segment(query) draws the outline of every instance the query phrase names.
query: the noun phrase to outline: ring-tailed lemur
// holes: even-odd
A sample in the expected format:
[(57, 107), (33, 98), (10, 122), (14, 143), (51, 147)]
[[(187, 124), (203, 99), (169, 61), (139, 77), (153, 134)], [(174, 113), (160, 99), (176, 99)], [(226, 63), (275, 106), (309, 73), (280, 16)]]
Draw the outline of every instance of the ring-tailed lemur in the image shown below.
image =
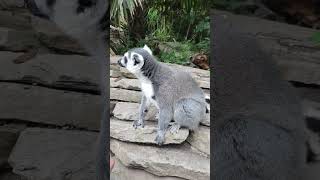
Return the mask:
[(101, 70), (100, 83), (100, 88), (101, 90), (103, 107), (100, 125), (100, 132), (98, 144), (99, 145), (97, 155), (97, 180), (105, 180), (109, 179), (109, 173), (110, 169), (109, 164), (109, 157), (106, 153), (107, 148), (109, 148), (108, 141), (109, 128), (107, 128), (107, 116), (109, 113), (109, 107), (107, 104), (109, 97), (107, 92), (108, 74), (107, 74), (109, 66), (107, 64), (106, 54), (107, 46), (106, 42), (108, 34), (108, 26), (106, 22), (108, 17), (108, 0), (25, 0), (26, 4), (34, 15), (43, 18), (51, 20), (67, 34), (76, 39), (94, 58), (100, 65)]
[(206, 103), (203, 91), (192, 77), (188, 73), (174, 69), (162, 63), (157, 61), (149, 47), (145, 45), (143, 48), (134, 48), (125, 53), (123, 57), (118, 60), (118, 64), (134, 74), (140, 81), (143, 94), (140, 106), (139, 115), (139, 120), (134, 121), (133, 126), (136, 128), (140, 126), (144, 128), (144, 118), (150, 104), (153, 103), (159, 110), (157, 138), (155, 139), (156, 143), (160, 145), (164, 143), (165, 133), (171, 120), (175, 121), (171, 128), (171, 132), (177, 132), (181, 126), (192, 130), (196, 129), (206, 113)]

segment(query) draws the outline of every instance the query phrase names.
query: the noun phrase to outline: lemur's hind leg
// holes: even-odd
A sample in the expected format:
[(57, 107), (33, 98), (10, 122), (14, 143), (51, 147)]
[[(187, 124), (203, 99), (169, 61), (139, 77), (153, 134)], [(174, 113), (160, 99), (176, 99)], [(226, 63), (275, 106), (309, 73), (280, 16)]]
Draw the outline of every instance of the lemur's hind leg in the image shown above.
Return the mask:
[(165, 138), (165, 134), (169, 124), (171, 120), (173, 115), (172, 108), (165, 106), (160, 106), (160, 108), (158, 124), (157, 136), (156, 136), (155, 140), (158, 145), (162, 145), (164, 142)]
[(189, 98), (183, 98), (178, 101), (175, 105), (174, 114), (174, 119), (175, 123), (176, 123), (182, 127), (186, 127), (191, 130), (195, 130), (198, 126), (204, 115), (206, 111), (206, 106), (203, 104), (193, 99)]
[(134, 121), (133, 123), (133, 127), (136, 129), (138, 127), (142, 127), (143, 129), (144, 125), (144, 120), (150, 106), (150, 102), (143, 94), (141, 101), (141, 103), (139, 109), (139, 119)]

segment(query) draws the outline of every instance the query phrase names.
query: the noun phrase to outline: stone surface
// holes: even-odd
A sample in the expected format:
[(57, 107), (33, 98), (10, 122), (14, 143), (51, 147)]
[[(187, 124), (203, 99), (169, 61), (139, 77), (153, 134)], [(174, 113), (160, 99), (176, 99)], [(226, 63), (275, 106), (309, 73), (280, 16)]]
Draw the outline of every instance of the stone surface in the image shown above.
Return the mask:
[(111, 176), (111, 180), (153, 180), (183, 180), (182, 178), (172, 177), (160, 177), (152, 174), (140, 169), (129, 168), (122, 164), (120, 160), (116, 159), (115, 160), (115, 165), (113, 170), (112, 171)]
[(53, 23), (49, 21), (36, 17), (32, 17), (31, 21), (33, 28), (37, 34), (39, 39), (42, 43), (44, 45), (50, 48), (60, 51), (64, 51), (74, 53), (86, 54), (86, 52), (83, 47), (79, 45), (79, 43), (75, 40), (66, 35)]
[(210, 155), (210, 129), (211, 128), (207, 127), (200, 126), (196, 131), (192, 132), (190, 132), (190, 134), (187, 140), (191, 145), (192, 146), (202, 152), (208, 155)]
[(7, 167), (7, 161), (12, 149), (14, 146), (19, 135), (20, 131), (22, 131), (25, 127), (21, 125), (2, 125), (4, 126), (0, 126), (0, 165), (0, 169), (5, 167), (6, 165)]
[(67, 125), (73, 125), (77, 127), (92, 129), (98, 129), (101, 110), (101, 105), (100, 96), (68, 91), (64, 91), (35, 86), (11, 83), (0, 83), (0, 97), (1, 101), (0, 106), (0, 119), (15, 119), (47, 124), (62, 126)]
[(124, 89), (114, 88), (110, 88), (110, 100), (114, 100), (130, 102), (140, 102), (141, 100), (141, 92), (137, 91), (133, 91)]
[(320, 136), (319, 134), (314, 132), (310, 130), (307, 130), (308, 145), (310, 149), (313, 154), (313, 159), (311, 160), (320, 161)]
[[(131, 79), (125, 78), (110, 78), (110, 87), (117, 88), (127, 89), (134, 90), (139, 90), (141, 89), (139, 80), (138, 79), (134, 79), (130, 78)], [(210, 82), (204, 81), (200, 79), (201, 80), (196, 80), (200, 87), (206, 89), (210, 89)], [(113, 75), (115, 70), (112, 71)], [(120, 77), (119, 75), (118, 77)]]
[(24, 0), (0, 0), (0, 9), (4, 9), (6, 10), (10, 9), (23, 8), (25, 3), (24, 4)]
[(131, 143), (122, 142), (111, 138), (110, 146), (111, 150), (122, 163), (126, 166), (139, 168), (149, 172), (158, 176), (172, 176), (179, 177), (192, 180), (209, 180), (210, 172), (210, 159), (190, 151), (190, 147), (186, 145), (180, 145), (176, 147), (163, 146), (159, 147), (155, 146), (144, 146)]
[[(119, 102), (118, 102), (115, 107), (113, 111), (113, 116), (119, 119), (124, 120), (128, 120), (132, 121), (134, 120), (138, 120), (139, 114), (139, 106), (141, 106), (137, 103)], [(146, 115), (145, 120), (151, 120), (155, 121), (156, 119), (155, 117), (157, 113), (157, 109), (155, 106), (151, 106), (147, 114)]]
[[(132, 121), (134, 120), (138, 120), (139, 114), (139, 103), (122, 102), (118, 102), (113, 110), (113, 113), (114, 117), (115, 117), (122, 120), (128, 120)], [(152, 105), (149, 110), (146, 116), (145, 120), (150, 120), (155, 121), (156, 119), (155, 117), (157, 113), (157, 109), (156, 107)], [(206, 114), (205, 115), (205, 119), (204, 119), (200, 122), (201, 124), (206, 126), (210, 126), (210, 114), (208, 113)]]
[(13, 151), (10, 156), (9, 161), (10, 164), (13, 168), (13, 172), (31, 179), (62, 180), (68, 179), (71, 180), (82, 180), (95, 179), (95, 146), (97, 135), (97, 133), (92, 132), (49, 129), (33, 128), (28, 128), (22, 132)]
[(317, 102), (308, 100), (304, 100), (303, 103), (303, 112), (305, 117), (312, 118), (320, 120), (320, 102)]
[(119, 88), (133, 90), (138, 90), (142, 89), (140, 87), (140, 83), (138, 79), (125, 79), (127, 78), (119, 79), (119, 80), (116, 78), (110, 78), (110, 87), (115, 88)]
[(84, 56), (74, 55), (66, 55), (44, 54), (40, 54), (35, 57), (29, 61), (25, 63), (20, 64), (16, 64), (12, 61), (23, 53), (0, 52), (0, 80), (11, 81), (22, 81), (40, 84), (57, 88), (72, 89), (91, 91), (96, 92), (98, 91), (99, 77), (99, 66), (92, 58)]
[(9, 28), (19, 30), (31, 30), (32, 28), (30, 15), (24, 13), (20, 13), (9, 11), (1, 11), (0, 9), (0, 27), (7, 28)]
[(213, 14), (218, 14), (226, 16), (232, 25), (235, 27), (241, 26), (241, 32), (245, 33), (246, 36), (250, 36), (256, 39), (263, 51), (271, 56), (276, 62), (285, 79), (291, 81), (302, 82), (306, 84), (316, 84), (320, 85), (320, 48), (316, 43), (311, 40), (314, 35), (318, 31), (315, 29), (307, 28), (293, 25), (251, 17), (233, 14), (229, 12), (215, 10)]
[[(155, 140), (157, 133), (157, 124), (155, 123), (145, 123), (145, 127), (143, 128), (139, 128), (135, 129), (132, 125), (132, 122), (113, 119), (111, 119), (110, 124), (110, 135), (111, 137), (119, 140), (124, 141), (139, 143), (156, 144)], [(169, 133), (171, 132), (166, 132), (165, 140), (164, 144), (180, 144), (186, 140), (189, 134), (189, 130), (182, 128), (175, 134)]]
[(7, 28), (4, 28), (0, 27), (0, 48), (1, 50), (12, 51), (25, 51), (29, 49), (38, 45), (38, 43), (35, 35), (36, 34), (31, 31), (16, 30)]
[(11, 172), (0, 172), (0, 179), (3, 180), (28, 180), (27, 178), (20, 176)]

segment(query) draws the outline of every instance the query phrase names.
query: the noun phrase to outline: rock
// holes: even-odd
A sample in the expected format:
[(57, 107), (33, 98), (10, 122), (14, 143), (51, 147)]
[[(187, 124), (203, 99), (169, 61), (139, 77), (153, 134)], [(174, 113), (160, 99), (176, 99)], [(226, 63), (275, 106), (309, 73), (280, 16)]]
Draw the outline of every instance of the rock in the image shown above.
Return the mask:
[(114, 100), (130, 102), (140, 102), (141, 100), (141, 92), (128, 90), (124, 89), (114, 88), (110, 88), (110, 100)]
[(68, 91), (64, 91), (35, 86), (11, 83), (0, 83), (0, 97), (1, 101), (0, 106), (0, 119), (14, 119), (60, 126), (69, 125), (73, 125), (77, 127), (86, 128), (95, 130), (99, 128), (99, 125), (101, 113), (101, 105), (100, 96)]
[(115, 164), (114, 168), (111, 173), (111, 180), (129, 180), (127, 179), (134, 180), (183, 180), (183, 179), (175, 177), (162, 177), (156, 176), (143, 170), (139, 169), (129, 168), (122, 164), (121, 161), (116, 158), (114, 158), (115, 160)]
[(320, 102), (317, 102), (308, 100), (304, 100), (303, 103), (303, 112), (305, 117), (312, 118), (320, 120)]
[[(111, 119), (110, 124), (110, 136), (113, 138), (123, 141), (133, 142), (137, 143), (141, 143), (156, 144), (155, 140), (157, 133), (157, 124), (155, 123), (151, 123), (153, 124), (146, 123), (144, 128), (136, 128), (138, 129), (133, 128), (132, 123), (133, 122), (124, 121), (113, 119)], [(186, 140), (189, 134), (189, 130), (183, 128), (178, 131), (178, 133), (174, 134), (167, 132), (165, 136), (165, 140), (164, 144), (180, 144)]]
[(311, 131), (312, 130), (307, 130), (307, 135), (308, 145), (310, 149), (313, 154), (313, 160), (318, 161), (320, 161), (320, 135), (316, 133)]
[(0, 48), (1, 50), (12, 51), (25, 51), (33, 47), (37, 46), (38, 43), (34, 33), (31, 31), (13, 30), (15, 29), (4, 28), (0, 27)]
[[(138, 120), (139, 114), (139, 103), (120, 102), (118, 102), (115, 107), (113, 111), (113, 116), (119, 119), (124, 120), (128, 120), (132, 121), (134, 120)], [(156, 107), (152, 105), (146, 115), (145, 120), (149, 120), (154, 121), (157, 119), (155, 117), (158, 111)], [(210, 114), (207, 113), (205, 116), (205, 120), (204, 118), (201, 122), (201, 124), (206, 126), (210, 126)]]
[[(31, 19), (30, 15), (25, 14), (21, 13), (14, 12), (8, 11), (0, 11), (0, 27), (13, 29), (25, 31), (27, 30), (31, 30), (32, 28), (31, 23)], [(2, 0), (4, 1), (6, 0)]]
[(83, 90), (93, 92), (98, 92), (99, 90), (98, 86), (99, 82), (99, 66), (92, 58), (84, 56), (74, 55), (39, 54), (35, 57), (26, 63), (16, 64), (12, 61), (23, 54), (19, 53), (5, 52), (0, 52), (0, 80), (11, 81), (22, 81), (30, 83), (35, 83), (56, 88), (71, 89)]
[(5, 10), (12, 9), (23, 8), (25, 3), (24, 0), (0, 0), (0, 9)]
[(229, 17), (228, 18), (233, 27), (242, 27), (240, 33), (244, 33), (245, 36), (249, 36), (255, 38), (263, 51), (271, 56), (279, 66), (279, 68), (285, 80), (297, 82), (301, 82), (305, 84), (320, 84), (320, 65), (320, 53), (318, 45), (310, 40), (317, 32), (317, 30), (288, 24), (251, 17), (233, 14), (229, 12), (216, 10), (213, 13)]
[(205, 127), (201, 126), (195, 131), (190, 133), (190, 135), (187, 140), (191, 145), (200, 151), (208, 155), (210, 155), (210, 129), (209, 127)]
[(152, 146), (144, 146), (131, 143), (122, 142), (111, 138), (110, 145), (111, 150), (115, 155), (125, 166), (138, 168), (159, 176), (173, 176), (193, 180), (209, 180), (210, 172), (210, 159), (200, 155), (196, 153), (191, 152), (190, 147), (184, 147), (182, 144), (177, 147), (161, 146), (162, 147)]
[(12, 149), (14, 146), (19, 135), (20, 131), (21, 131), (26, 127), (19, 125), (3, 125), (5, 126), (0, 126), (0, 165), (0, 169), (3, 168), (7, 166), (7, 161)]
[(21, 133), (16, 145), (13, 150), (9, 158), (9, 162), (13, 169), (13, 172), (19, 175), (27, 177), (29, 179), (63, 180), (67, 179), (72, 180), (82, 180), (95, 179), (95, 149), (97, 134), (98, 133), (81, 131), (62, 130), (35, 128), (28, 128)]
[(110, 78), (110, 87), (115, 88), (119, 88), (133, 90), (138, 90), (142, 89), (140, 87), (140, 83), (138, 79), (128, 79), (124, 78), (119, 80), (116, 78)]
[[(115, 107), (113, 111), (113, 116), (119, 119), (123, 120), (127, 120), (131, 121), (138, 120), (139, 116), (139, 106), (141, 106), (137, 103), (119, 102), (118, 102)], [(156, 119), (155, 117), (157, 113), (157, 111), (156, 107), (152, 106), (150, 106), (150, 108), (147, 114), (146, 115), (145, 120), (151, 120), (155, 121)]]
[(1, 172), (0, 175), (0, 179), (3, 180), (28, 180), (27, 178), (20, 176), (11, 172)]
[(117, 103), (116, 101), (110, 101), (110, 114), (112, 114), (115, 107)]
[[(127, 89), (132, 90), (141, 90), (140, 83), (138, 79), (134, 79), (130, 78), (131, 79), (125, 78), (120, 78), (122, 79), (116, 78), (110, 78), (110, 87), (117, 88)], [(200, 79), (196, 80), (196, 81), (199, 85), (201, 88), (210, 89), (210, 82), (204, 81)], [(118, 77), (122, 76), (115, 73), (115, 70), (112, 70), (112, 77), (116, 76)]]
[(55, 49), (55, 50), (68, 52), (72, 53), (87, 54), (83, 47), (79, 45), (79, 43), (75, 40), (65, 34), (53, 23), (51, 21), (45, 20), (41, 18), (35, 17), (33, 16), (31, 20), (32, 25), (39, 38), (39, 39), (43, 44), (49, 48)]

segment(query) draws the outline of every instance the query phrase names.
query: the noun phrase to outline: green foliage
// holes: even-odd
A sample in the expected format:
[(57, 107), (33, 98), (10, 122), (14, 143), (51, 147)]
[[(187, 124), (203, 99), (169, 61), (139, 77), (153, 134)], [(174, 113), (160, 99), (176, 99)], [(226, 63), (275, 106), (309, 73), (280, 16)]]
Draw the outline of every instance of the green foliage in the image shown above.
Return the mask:
[[(212, 4), (213, 0), (178, 0), (174, 1), (170, 0), (155, 0), (151, 1), (141, 0), (111, 0), (111, 24), (117, 27), (121, 27), (124, 31), (124, 36), (121, 40), (121, 45), (117, 44), (115, 48), (111, 42), (112, 49), (118, 54), (122, 54), (129, 49), (136, 47), (141, 47), (145, 44), (148, 44), (160, 61), (181, 64), (185, 64), (189, 62), (190, 57), (199, 52), (208, 53), (209, 47), (210, 25), (209, 12), (209, 8)], [(131, 18), (139, 18), (144, 20), (145, 28), (145, 32), (140, 33), (147, 35), (142, 39), (133, 35), (130, 31), (134, 26)], [(143, 6), (144, 17), (135, 17), (135, 8)], [(164, 51), (158, 46), (165, 44), (170, 46), (170, 50)]]
[(118, 27), (122, 27), (127, 25), (128, 24), (128, 20), (130, 16), (132, 17), (134, 16), (135, 8), (139, 6), (142, 7), (142, 4), (144, 0), (110, 0), (111, 7), (110, 8), (110, 16), (112, 23), (117, 25)]
[(315, 32), (317, 33), (314, 33), (312, 37), (311, 36), (312, 41), (319, 45), (320, 45), (320, 32)]

